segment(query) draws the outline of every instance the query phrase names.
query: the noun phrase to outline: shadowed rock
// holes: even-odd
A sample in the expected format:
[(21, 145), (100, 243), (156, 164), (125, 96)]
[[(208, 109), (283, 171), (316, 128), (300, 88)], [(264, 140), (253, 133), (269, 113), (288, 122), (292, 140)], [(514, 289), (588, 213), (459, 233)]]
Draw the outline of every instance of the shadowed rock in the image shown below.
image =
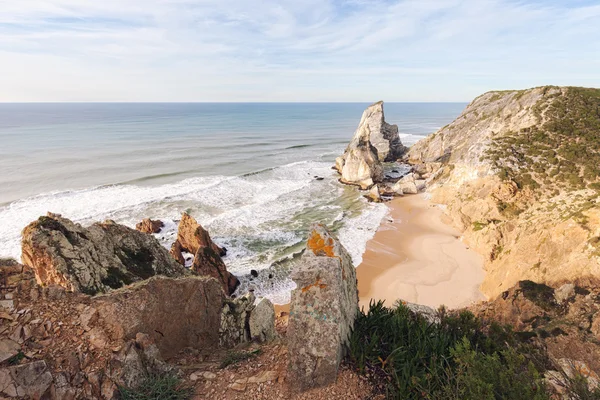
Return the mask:
[(108, 220), (102, 223), (96, 223), (86, 228), (56, 214), (49, 213), (28, 225), (22, 232), (22, 262), (34, 269), (38, 283), (44, 285), (57, 284), (71, 291), (93, 294), (107, 291), (158, 275), (177, 277), (187, 274), (186, 270), (173, 259), (154, 237)]
[(358, 310), (358, 296), (356, 274), (349, 255), (341, 244), (322, 225), (314, 225), (308, 241), (306, 250), (299, 265), (293, 270), (292, 277), (298, 288), (292, 291), (288, 329), (287, 333), (289, 362), (288, 367), (288, 378), (293, 390), (300, 391), (329, 384), (336, 380), (338, 368)]
[(201, 247), (196, 253), (191, 269), (200, 276), (208, 276), (216, 278), (222, 285), (225, 292), (230, 296), (236, 289), (240, 283), (238, 279), (232, 274), (228, 272), (224, 263), (219, 254), (214, 251), (212, 247)]

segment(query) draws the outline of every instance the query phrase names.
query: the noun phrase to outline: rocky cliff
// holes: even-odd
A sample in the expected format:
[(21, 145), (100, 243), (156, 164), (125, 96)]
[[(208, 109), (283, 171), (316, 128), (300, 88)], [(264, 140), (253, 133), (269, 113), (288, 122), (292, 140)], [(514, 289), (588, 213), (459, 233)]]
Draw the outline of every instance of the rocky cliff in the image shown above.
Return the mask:
[(445, 205), (455, 224), (463, 230), (465, 242), (486, 256), (486, 276), (481, 289), (486, 295), (494, 297), (524, 279), (550, 284), (583, 277), (600, 275), (600, 209), (598, 203), (600, 184), (600, 90), (569, 87), (540, 87), (521, 91), (490, 92), (476, 98), (455, 121), (413, 146), (405, 157), (420, 175), (427, 179), (433, 201)]

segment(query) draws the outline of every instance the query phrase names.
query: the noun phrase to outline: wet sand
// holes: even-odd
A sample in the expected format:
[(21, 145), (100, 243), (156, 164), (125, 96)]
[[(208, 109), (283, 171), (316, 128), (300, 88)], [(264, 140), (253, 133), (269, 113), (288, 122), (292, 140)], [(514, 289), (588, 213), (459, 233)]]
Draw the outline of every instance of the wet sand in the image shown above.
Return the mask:
[(390, 216), (385, 220), (372, 240), (368, 242), (363, 261), (357, 269), (360, 306), (368, 306), (370, 299), (385, 300), (386, 305), (391, 306), (398, 299), (430, 306), (436, 308), (442, 304), (450, 308), (458, 308), (486, 298), (478, 289), (484, 277), (483, 258), (474, 251), (469, 249), (460, 239), (460, 233), (450, 225), (441, 209), (431, 204), (423, 194), (399, 197), (386, 204), (390, 207)]

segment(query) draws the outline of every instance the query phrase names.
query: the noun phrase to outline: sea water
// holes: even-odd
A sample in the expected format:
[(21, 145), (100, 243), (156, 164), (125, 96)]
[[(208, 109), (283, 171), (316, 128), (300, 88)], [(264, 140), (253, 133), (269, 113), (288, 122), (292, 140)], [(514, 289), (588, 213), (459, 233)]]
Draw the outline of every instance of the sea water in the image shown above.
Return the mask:
[[(294, 285), (288, 274), (303, 247), (312, 223), (320, 222), (334, 230), (350, 253), (356, 266), (360, 263), (367, 242), (374, 234), (387, 211), (385, 205), (368, 203), (356, 188), (339, 184), (332, 166), (349, 141), (367, 104), (351, 103), (286, 103), (282, 104), (186, 103), (101, 103), (0, 104), (0, 257), (20, 258), (20, 232), (30, 222), (50, 211), (86, 225), (108, 218), (132, 227), (145, 217), (162, 220), (166, 225), (156, 237), (167, 247), (174, 241), (181, 212), (188, 212), (208, 229), (214, 241), (228, 249), (225, 261), (229, 270), (241, 279), (240, 291), (254, 289), (257, 295), (268, 297), (277, 303), (286, 303)], [(466, 105), (461, 103), (385, 103), (385, 113), (387, 122), (398, 124), (403, 144), (410, 145), (453, 120)], [(250, 270), (258, 271), (258, 278), (251, 275)]]

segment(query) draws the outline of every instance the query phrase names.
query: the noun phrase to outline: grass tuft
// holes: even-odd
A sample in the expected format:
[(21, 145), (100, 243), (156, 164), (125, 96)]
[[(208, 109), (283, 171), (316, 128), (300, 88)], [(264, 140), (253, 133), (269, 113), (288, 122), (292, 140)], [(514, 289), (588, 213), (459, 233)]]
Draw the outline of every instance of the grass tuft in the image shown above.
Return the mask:
[(133, 388), (119, 387), (119, 392), (122, 400), (186, 400), (191, 399), (194, 394), (194, 388), (186, 384), (178, 377), (171, 372), (166, 374), (148, 376), (137, 388)]

